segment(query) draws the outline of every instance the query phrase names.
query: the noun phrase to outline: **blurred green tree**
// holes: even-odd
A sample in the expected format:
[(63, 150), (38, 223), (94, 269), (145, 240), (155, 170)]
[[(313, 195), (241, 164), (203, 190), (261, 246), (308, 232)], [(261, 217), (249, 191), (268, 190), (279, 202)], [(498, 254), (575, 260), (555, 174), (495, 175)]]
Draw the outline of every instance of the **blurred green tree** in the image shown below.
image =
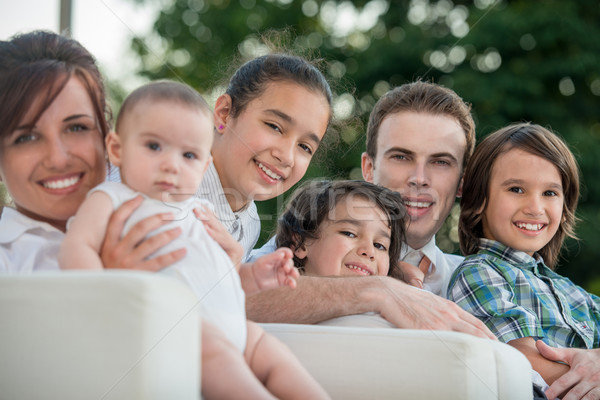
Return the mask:
[[(291, 48), (297, 51), (313, 51), (325, 60), (324, 72), (336, 85), (336, 115), (343, 119), (353, 116), (364, 122), (373, 104), (388, 89), (416, 78), (431, 79), (455, 90), (473, 106), (479, 139), (510, 122), (532, 121), (551, 128), (570, 143), (578, 159), (583, 174), (581, 199), (578, 214), (581, 220), (577, 230), (581, 241), (568, 241), (560, 271), (586, 288), (600, 288), (600, 270), (592, 267), (600, 258), (600, 227), (600, 182), (594, 178), (600, 175), (600, 92), (600, 3), (596, 0), (565, 1), (487, 0), (462, 1), (397, 0), (346, 1), (326, 0), (175, 0), (167, 3), (158, 17), (151, 36), (134, 38), (132, 45), (142, 61), (141, 74), (151, 79), (162, 78), (182, 79), (212, 99), (223, 92), (223, 82), (236, 53), (244, 60), (267, 51), (258, 38), (267, 29), (292, 28)], [(341, 140), (328, 150), (326, 162), (312, 164), (306, 177), (360, 178), (360, 155), (364, 149), (364, 125), (349, 123), (338, 131)], [(284, 198), (258, 203), (263, 220), (263, 241), (268, 235)], [(458, 252), (455, 230), (458, 213), (456, 209), (438, 237), (439, 245), (448, 251)]]

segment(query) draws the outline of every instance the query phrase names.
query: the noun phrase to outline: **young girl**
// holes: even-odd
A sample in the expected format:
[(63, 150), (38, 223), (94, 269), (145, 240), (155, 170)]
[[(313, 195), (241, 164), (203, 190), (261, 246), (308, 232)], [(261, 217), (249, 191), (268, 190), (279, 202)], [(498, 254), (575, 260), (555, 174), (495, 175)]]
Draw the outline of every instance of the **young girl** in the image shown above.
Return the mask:
[(465, 171), (459, 230), (461, 250), (468, 256), (454, 273), (448, 288), (449, 298), (484, 322), (500, 340), (517, 348), (529, 359), (534, 369), (550, 384), (569, 370), (569, 366), (544, 359), (540, 353), (538, 339), (551, 346), (593, 349), (600, 345), (600, 298), (589, 293), (554, 271), (564, 239), (568, 236), (574, 238), (575, 213), (579, 192), (579, 179), (576, 161), (567, 146), (559, 137), (538, 125), (524, 123), (509, 126), (492, 134), (479, 144)]
[(399, 194), (386, 188), (362, 181), (344, 181), (309, 181), (294, 192), (278, 222), (276, 238), (277, 247), (290, 247), (294, 254), (294, 264), (303, 274), (321, 276), (352, 276), (393, 275), (398, 272), (395, 268), (405, 236), (406, 212)]
[[(213, 124), (210, 109), (202, 97), (188, 86), (177, 82), (159, 81), (142, 86), (131, 93), (123, 103), (116, 125), (117, 132), (111, 132), (107, 138), (107, 150), (112, 164), (120, 168), (122, 183), (106, 182), (91, 190), (70, 224), (59, 254), (61, 268), (103, 269), (99, 254), (111, 212), (124, 202), (142, 193), (145, 200), (128, 221), (125, 231), (139, 219), (169, 210), (176, 214), (171, 224), (181, 226), (185, 234), (171, 246), (184, 245), (188, 252), (184, 259), (161, 271), (182, 281), (190, 286), (198, 298), (203, 322), (202, 351), (202, 391), (207, 398), (238, 397), (243, 394), (247, 398), (269, 398), (272, 394), (282, 398), (307, 397), (327, 397), (322, 390), (283, 346), (245, 318), (243, 286), (253, 291), (286, 285), (294, 286), (296, 274), (290, 262), (291, 252), (283, 250), (249, 264), (234, 267), (228, 255), (209, 235), (203, 225), (192, 215), (195, 207), (210, 207), (209, 203), (194, 196), (210, 160)], [(230, 342), (238, 349), (238, 356), (227, 349)], [(295, 376), (294, 382), (284, 382), (289, 375)], [(271, 393), (264, 388), (254, 375), (260, 379)], [(235, 387), (227, 383), (232, 379), (236, 381)], [(168, 245), (161, 252), (169, 251)], [(229, 342), (222, 340), (223, 335)]]
[(256, 58), (242, 65), (230, 79), (226, 92), (217, 99), (214, 112), (215, 126), (215, 137), (211, 153), (213, 160), (209, 167), (199, 190), (199, 195), (214, 204), (216, 215), (232, 236), (243, 245), (246, 259), (256, 242), (260, 232), (260, 222), (254, 201), (271, 199), (285, 192), (302, 178), (327, 129), (332, 116), (332, 94), (327, 81), (318, 69), (303, 58), (284, 54), (272, 54)]

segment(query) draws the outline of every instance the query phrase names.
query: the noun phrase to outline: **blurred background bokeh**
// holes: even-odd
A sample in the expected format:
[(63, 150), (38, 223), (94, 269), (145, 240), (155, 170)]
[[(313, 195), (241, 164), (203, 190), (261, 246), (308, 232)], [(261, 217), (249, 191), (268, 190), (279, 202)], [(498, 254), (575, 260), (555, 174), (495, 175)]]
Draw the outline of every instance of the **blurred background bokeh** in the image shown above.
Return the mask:
[[(558, 271), (593, 293), (600, 293), (600, 196), (600, 0), (544, 0), (538, 1), (516, 0), (435, 1), (421, 0), (322, 1), (318, 0), (120, 0), (156, 10), (152, 28), (141, 34), (132, 33), (129, 41), (134, 54), (136, 79), (176, 78), (190, 84), (212, 101), (223, 92), (228, 73), (242, 61), (269, 51), (260, 38), (268, 30), (287, 30), (281, 37), (284, 44), (294, 53), (322, 59), (321, 68), (332, 83), (335, 94), (335, 112), (338, 123), (333, 127), (329, 145), (323, 148), (304, 179), (320, 177), (361, 179), (360, 156), (364, 149), (366, 118), (377, 99), (390, 88), (419, 78), (436, 82), (453, 89), (473, 106), (478, 140), (510, 122), (531, 121), (552, 129), (566, 139), (578, 159), (582, 173), (582, 193), (577, 214), (580, 219), (577, 230), (580, 241), (568, 240)], [(268, 238), (288, 193), (280, 198), (258, 203), (263, 226), (260, 245)], [(456, 230), (458, 210), (457, 206), (436, 240), (444, 251), (459, 253)], [(115, 115), (121, 101), (131, 86), (106, 74)]]

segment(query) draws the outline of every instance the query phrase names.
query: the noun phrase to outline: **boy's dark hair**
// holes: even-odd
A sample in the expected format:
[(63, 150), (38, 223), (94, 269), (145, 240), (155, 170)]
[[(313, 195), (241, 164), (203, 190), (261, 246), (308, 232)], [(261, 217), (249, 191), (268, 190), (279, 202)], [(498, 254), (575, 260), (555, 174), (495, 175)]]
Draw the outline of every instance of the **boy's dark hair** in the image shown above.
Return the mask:
[(71, 77), (76, 76), (87, 90), (94, 110), (99, 131), (104, 138), (108, 133), (111, 114), (106, 102), (103, 81), (93, 56), (76, 40), (47, 31), (35, 31), (28, 33), (16, 35), (7, 41), (0, 41), (0, 111), (0, 137), (4, 137), (12, 132), (20, 124), (24, 123), (23, 119), (35, 103), (36, 108), (31, 121), (24, 121), (28, 125), (34, 126), (39, 118), (61, 92)]
[(231, 97), (231, 115), (234, 119), (243, 111), (250, 102), (261, 95), (266, 89), (267, 84), (277, 81), (284, 81), (295, 83), (324, 96), (329, 104), (330, 112), (330, 123), (332, 118), (332, 94), (329, 84), (318, 68), (302, 57), (285, 54), (269, 54), (252, 59), (245, 63), (234, 73), (229, 82), (225, 93)]
[(483, 238), (482, 216), (482, 207), (487, 206), (487, 200), (489, 196), (489, 186), (494, 164), (499, 156), (513, 149), (519, 149), (544, 159), (555, 165), (560, 174), (564, 197), (563, 216), (557, 232), (551, 240), (538, 252), (550, 268), (554, 268), (558, 259), (563, 242), (566, 237), (576, 238), (574, 231), (575, 225), (577, 219), (575, 213), (579, 195), (579, 173), (576, 160), (566, 144), (555, 134), (541, 126), (529, 123), (520, 123), (507, 126), (489, 135), (478, 145), (465, 171), (459, 223), (459, 238), (461, 250), (465, 255), (474, 254), (479, 250), (479, 238)]
[(201, 111), (211, 116), (212, 120), (212, 110), (204, 98), (195, 90), (186, 84), (174, 81), (166, 80), (158, 80), (146, 84), (136, 89), (128, 95), (122, 105), (117, 118), (115, 130), (118, 133), (124, 117), (138, 104), (145, 101), (156, 102), (174, 102), (188, 107), (192, 109)]
[(447, 116), (456, 120), (462, 128), (466, 137), (466, 147), (463, 159), (463, 171), (474, 150), (475, 144), (475, 124), (471, 115), (471, 106), (463, 101), (455, 92), (442, 86), (432, 83), (420, 81), (416, 81), (396, 87), (384, 94), (376, 103), (369, 117), (366, 136), (366, 153), (374, 161), (376, 157), (378, 133), (382, 121), (389, 115), (405, 111)]
[[(356, 197), (371, 202), (384, 212), (387, 218), (391, 233), (389, 250), (390, 266), (388, 275), (399, 277), (401, 276), (395, 267), (399, 259), (402, 244), (405, 240), (406, 211), (400, 194), (384, 187), (363, 181), (341, 180), (336, 181), (322, 180), (315, 180), (306, 182), (293, 193), (278, 221), (276, 236), (276, 247), (289, 247), (293, 249), (299, 248), (311, 241), (319, 239), (319, 229), (339, 202), (350, 196)], [(306, 259), (300, 259), (294, 256), (294, 265), (302, 272)]]

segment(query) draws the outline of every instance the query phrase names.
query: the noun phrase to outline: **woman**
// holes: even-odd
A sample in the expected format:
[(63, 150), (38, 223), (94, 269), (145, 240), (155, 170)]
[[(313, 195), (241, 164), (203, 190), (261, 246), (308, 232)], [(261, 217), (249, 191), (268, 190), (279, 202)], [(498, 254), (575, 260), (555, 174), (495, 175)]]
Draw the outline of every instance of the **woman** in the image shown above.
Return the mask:
[[(0, 272), (31, 272), (35, 270), (58, 270), (56, 256), (65, 231), (68, 219), (73, 216), (89, 190), (105, 180), (107, 164), (105, 160), (104, 139), (109, 129), (110, 112), (106, 103), (102, 78), (93, 56), (76, 41), (50, 32), (35, 31), (0, 42), (0, 159), (0, 176), (15, 204), (15, 209), (4, 207), (0, 222)], [(113, 216), (101, 251), (105, 268), (123, 267), (152, 270), (159, 269), (182, 257), (186, 251), (182, 249), (148, 261), (144, 258), (179, 234), (178, 230), (169, 231), (139, 243), (141, 239), (164, 222), (163, 214), (139, 222), (123, 239), (119, 239), (124, 221), (140, 202), (140, 198), (123, 205)]]

